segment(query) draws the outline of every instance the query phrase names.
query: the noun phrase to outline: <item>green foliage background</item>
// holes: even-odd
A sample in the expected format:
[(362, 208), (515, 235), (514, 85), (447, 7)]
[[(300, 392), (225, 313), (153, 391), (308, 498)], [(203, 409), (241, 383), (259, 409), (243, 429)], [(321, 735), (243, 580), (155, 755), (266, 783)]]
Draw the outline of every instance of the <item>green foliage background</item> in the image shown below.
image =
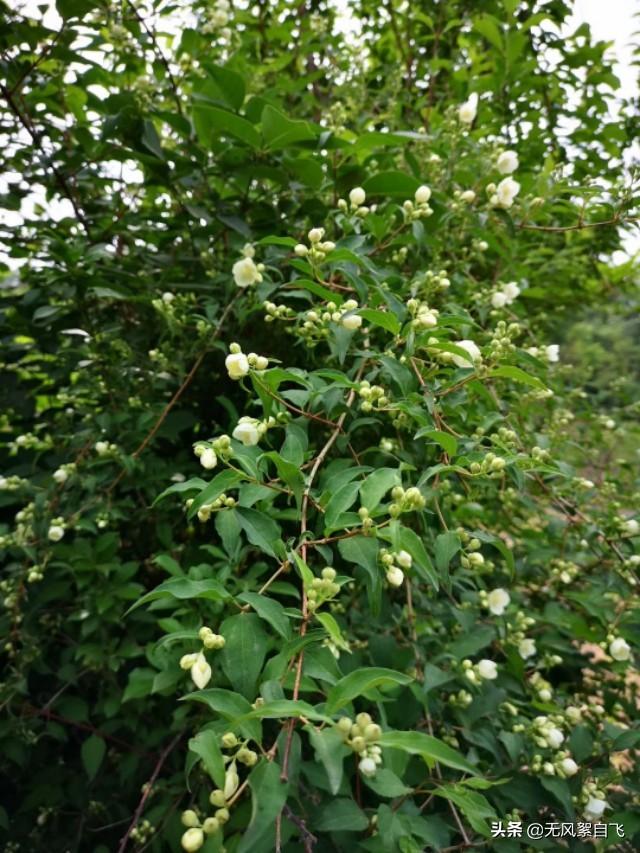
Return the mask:
[[(579, 820), (590, 783), (607, 796), (606, 818), (625, 823), (626, 841), (611, 839), (596, 849), (637, 849), (639, 786), (636, 761), (638, 690), (634, 665), (605, 655), (613, 634), (636, 646), (640, 622), (636, 590), (638, 541), (623, 526), (638, 510), (638, 296), (636, 267), (610, 261), (638, 217), (631, 146), (638, 133), (637, 99), (611, 111), (619, 83), (588, 27), (557, 35), (573, 4), (559, 0), (349, 1), (354, 33), (340, 34), (332, 5), (322, 1), (233, 3), (225, 25), (216, 2), (58, 0), (55, 29), (1, 2), (1, 126), (7, 219), (36, 200), (20, 225), (0, 225), (11, 266), (2, 268), (1, 510), (3, 679), (0, 736), (5, 792), (0, 827), (6, 851), (180, 850), (182, 810), (209, 814), (208, 794), (222, 782), (220, 736), (230, 730), (250, 740), (260, 759), (253, 768), (238, 766), (244, 787), (223, 830), (208, 836), (203, 850), (444, 850), (477, 844), (507, 852), (523, 849), (521, 841), (489, 839), (488, 822), (507, 816), (525, 820)], [(202, 470), (192, 446), (231, 432), (242, 415), (281, 418), (257, 448), (233, 444), (237, 476)], [(363, 778), (333, 725), (342, 716), (367, 712), (382, 726), (383, 765), (374, 779)], [(314, 347), (299, 332), (307, 312), (346, 297), (358, 300), (369, 332), (349, 333), (338, 321)], [(536, 754), (553, 763), (555, 753), (531, 740), (534, 719), (556, 716), (580, 773), (568, 779), (536, 769)], [(520, 195), (509, 211), (490, 207), (486, 191), (501, 147), (518, 151)], [(203, 623), (226, 636), (225, 650), (209, 653), (213, 681), (194, 695), (179, 658), (200, 648), (197, 633)], [(231, 341), (270, 359), (270, 370), (234, 383), (223, 366)], [(307, 608), (310, 580), (325, 565), (336, 567), (341, 592), (314, 617)], [(400, 590), (386, 584), (378, 547), (409, 551), (414, 563)], [(261, 283), (240, 291), (230, 271), (248, 242), (265, 268)], [(292, 252), (314, 226), (338, 246), (318, 266)], [(389, 490), (398, 484), (420, 488), (425, 506), (392, 519)], [(432, 216), (405, 223), (401, 206), (424, 183), (432, 188)], [(442, 360), (470, 337), (483, 349), (483, 364), (469, 371)], [(417, 330), (406, 304), (413, 296), (440, 310), (437, 329)], [(210, 501), (223, 491), (238, 502), (201, 523), (184, 500)], [(362, 379), (384, 386), (392, 412), (360, 409)], [(463, 661), (497, 660), (499, 678), (470, 686)], [(377, 208), (361, 218), (337, 206), (358, 185)], [(507, 588), (512, 601), (506, 617), (489, 614), (480, 593)], [(511, 280), (523, 291), (507, 310), (492, 310), (491, 294)], [(471, 92), (480, 95), (477, 119), (468, 130), (456, 114)], [(506, 460), (497, 476), (474, 472), (489, 451)], [(288, 320), (265, 322), (264, 301), (289, 306)], [(535, 660), (518, 655), (519, 630), (537, 641)], [(444, 270), (452, 286), (442, 291), (425, 273)], [(544, 347), (560, 343), (560, 365), (545, 363)], [(483, 564), (468, 563), (472, 538), (480, 541)], [(47, 536), (59, 518), (66, 531), (58, 543)], [(75, 466), (63, 484), (51, 476), (69, 462)], [(374, 528), (362, 529), (361, 505), (369, 509)], [(468, 189), (478, 198), (467, 206), (454, 193)], [(586, 645), (606, 650), (595, 664)], [(550, 838), (534, 849), (558, 849)]]

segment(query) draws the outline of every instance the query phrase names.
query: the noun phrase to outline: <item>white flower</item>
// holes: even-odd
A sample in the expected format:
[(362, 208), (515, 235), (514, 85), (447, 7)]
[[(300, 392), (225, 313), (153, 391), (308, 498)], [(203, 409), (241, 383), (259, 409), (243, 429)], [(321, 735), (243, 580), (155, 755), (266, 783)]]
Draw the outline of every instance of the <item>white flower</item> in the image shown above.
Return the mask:
[(361, 316), (357, 314), (349, 314), (342, 317), (341, 322), (342, 326), (348, 330), (353, 331), (359, 329), (362, 325), (363, 320)]
[(210, 470), (216, 467), (217, 463), (217, 456), (215, 452), (212, 448), (207, 447), (203, 449), (202, 453), (198, 454), (200, 459), (200, 463), (204, 469)]
[(59, 542), (63, 537), (65, 533), (65, 528), (61, 525), (57, 524), (53, 524), (49, 526), (48, 533), (48, 539), (53, 542)]
[(570, 777), (575, 775), (579, 770), (579, 766), (572, 758), (568, 757), (561, 760), (560, 767), (565, 776)]
[(232, 433), (234, 438), (246, 446), (254, 446), (258, 444), (260, 438), (260, 434), (255, 419), (247, 417), (242, 417)]
[(95, 443), (94, 448), (96, 452), (99, 456), (103, 456), (108, 453), (109, 449), (109, 443), (105, 441), (99, 441)]
[(483, 679), (490, 680), (497, 678), (498, 672), (496, 663), (489, 659), (483, 659), (477, 664), (478, 673)]
[(491, 299), (491, 303), (494, 308), (498, 309), (503, 307), (507, 304), (508, 300), (506, 295), (503, 291), (499, 291), (494, 293)]
[(510, 282), (505, 284), (502, 291), (507, 298), (509, 304), (515, 300), (521, 292), (520, 288), (516, 282)]
[(464, 190), (460, 195), (460, 199), (464, 202), (469, 204), (473, 202), (476, 197), (476, 193), (472, 190)]
[(469, 357), (464, 357), (456, 354), (452, 355), (453, 362), (459, 367), (463, 367), (465, 368), (472, 367), (475, 361), (481, 360), (481, 352), (477, 345), (471, 340), (463, 340), (455, 343), (456, 346), (466, 351), (469, 355)]
[[(518, 194), (520, 189), (520, 184), (513, 179), (509, 177), (502, 180), (497, 186), (495, 196), (492, 197), (492, 203), (502, 208), (507, 209), (511, 207), (515, 198)], [(495, 197), (495, 203), (493, 200)]]
[(59, 468), (54, 472), (52, 476), (55, 482), (59, 484), (64, 484), (67, 480), (69, 475), (68, 475), (67, 471), (62, 468)]
[(229, 375), (231, 379), (238, 380), (242, 378), (248, 374), (250, 369), (249, 363), (246, 355), (240, 352), (228, 355), (225, 360), (225, 364)]
[(636, 536), (640, 531), (640, 523), (635, 519), (627, 519), (623, 524), (623, 531), (626, 535), (631, 536)]
[(386, 574), (386, 578), (389, 584), (394, 587), (400, 587), (404, 580), (404, 575), (403, 570), (396, 566), (391, 566), (388, 570)]
[(487, 598), (488, 607), (491, 613), (495, 615), (502, 615), (504, 611), (510, 602), (510, 596), (508, 592), (502, 588), (497, 588), (489, 592)]
[(415, 192), (414, 198), (417, 204), (426, 204), (429, 200), (432, 193), (431, 188), (425, 185), (421, 185)]
[(545, 731), (545, 737), (550, 747), (555, 749), (559, 748), (564, 741), (564, 735), (561, 730), (555, 727), (551, 727)]
[(349, 199), (351, 203), (355, 206), (359, 206), (363, 205), (366, 199), (366, 193), (364, 189), (360, 187), (356, 187), (351, 190), (349, 194)]
[(618, 637), (611, 642), (609, 646), (609, 652), (612, 658), (617, 661), (624, 661), (629, 660), (631, 653), (630, 645), (622, 638)]
[(559, 345), (555, 344), (551, 344), (553, 345), (548, 345), (545, 349), (547, 359), (550, 363), (554, 363), (559, 361)]
[(519, 653), (522, 658), (525, 659), (536, 655), (537, 651), (536, 647), (535, 640), (529, 638), (525, 638), (519, 643), (518, 650)]
[(250, 257), (243, 257), (234, 264), (232, 268), (232, 272), (236, 285), (241, 288), (245, 288), (262, 280), (262, 276), (252, 258)]
[(508, 150), (503, 152), (498, 158), (497, 163), (497, 169), (501, 174), (508, 175), (514, 172), (518, 168), (519, 164), (518, 156), (516, 152)]
[(425, 328), (432, 328), (436, 326), (438, 321), (435, 313), (432, 310), (426, 309), (418, 312), (414, 321), (417, 326)]
[(369, 757), (365, 757), (359, 761), (358, 768), (361, 774), (366, 777), (371, 777), (375, 776), (377, 768), (376, 763), (373, 758)]
[(164, 292), (162, 295), (162, 300), (165, 304), (169, 304), (175, 299), (175, 295), (173, 293), (169, 292)]
[(458, 117), (461, 123), (469, 125), (472, 124), (477, 114), (477, 108), (478, 96), (474, 92), (467, 101), (460, 105), (458, 112)]
[(412, 556), (406, 550), (401, 550), (395, 555), (395, 559), (397, 563), (401, 568), (406, 569), (410, 569), (412, 565)]
[(601, 817), (607, 807), (607, 804), (605, 800), (591, 796), (585, 806), (583, 814), (588, 818), (597, 818)]
[(203, 653), (199, 653), (194, 663), (190, 668), (192, 680), (199, 689), (203, 689), (207, 685), (211, 678), (212, 674), (212, 670)]
[(194, 853), (202, 847), (204, 843), (204, 834), (202, 829), (193, 827), (186, 830), (181, 839), (181, 847), (188, 853)]

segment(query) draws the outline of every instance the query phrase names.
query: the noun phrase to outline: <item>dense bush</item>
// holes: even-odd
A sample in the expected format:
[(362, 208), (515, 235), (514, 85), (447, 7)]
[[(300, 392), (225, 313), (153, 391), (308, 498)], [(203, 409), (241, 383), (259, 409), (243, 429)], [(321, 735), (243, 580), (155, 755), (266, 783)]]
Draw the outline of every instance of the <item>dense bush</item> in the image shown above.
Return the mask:
[[(129, 849), (218, 851), (530, 849), (527, 838), (490, 838), (492, 821), (612, 823), (598, 849), (638, 849), (638, 681), (633, 648), (638, 636), (638, 302), (635, 264), (610, 261), (637, 217), (635, 176), (625, 167), (638, 123), (633, 103), (611, 111), (618, 80), (585, 25), (570, 37), (557, 35), (571, 8), (563, 1), (350, 2), (346, 34), (329, 2), (108, 2), (57, 0), (58, 21), (49, 25), (3, 6), (1, 116), (6, 182), (1, 324), (4, 348), (0, 546), (4, 555), (0, 625), (5, 661), (0, 732), (6, 787), (0, 821), (5, 850), (112, 851)], [(553, 851), (566, 842), (545, 837), (530, 848)], [(591, 840), (567, 839), (569, 850), (594, 849)]]

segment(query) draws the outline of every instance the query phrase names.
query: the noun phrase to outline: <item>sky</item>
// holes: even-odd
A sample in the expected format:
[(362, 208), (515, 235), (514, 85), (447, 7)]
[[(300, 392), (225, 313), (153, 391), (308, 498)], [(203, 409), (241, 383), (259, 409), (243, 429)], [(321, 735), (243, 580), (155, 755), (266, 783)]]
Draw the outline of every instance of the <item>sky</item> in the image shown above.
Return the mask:
[[(633, 33), (640, 31), (640, 0), (574, 0), (574, 12), (566, 27), (567, 32), (573, 31), (582, 23), (589, 22), (594, 39), (611, 42), (611, 52), (616, 58), (614, 69), (621, 82), (621, 94), (625, 97), (631, 97), (638, 89), (637, 79), (640, 69), (634, 65), (631, 41)], [(56, 29), (61, 21), (55, 9), (55, 0), (17, 0), (16, 5), (23, 13), (33, 17), (40, 17), (42, 9), (46, 7), (44, 23)], [(333, 0), (342, 14), (342, 20), (339, 24), (340, 29), (347, 32), (351, 29), (348, 14), (349, 0)], [(640, 251), (640, 236), (630, 235), (625, 244), (627, 254), (634, 254)], [(50, 207), (51, 213), (59, 212), (60, 217), (68, 213), (63, 202)], [(10, 223), (20, 215), (4, 211), (3, 220)], [(0, 261), (16, 266), (15, 262), (0, 251)], [(33, 196), (30, 202), (30, 208), (36, 203), (44, 203), (44, 199)], [(0, 175), (0, 191), (4, 183)]]

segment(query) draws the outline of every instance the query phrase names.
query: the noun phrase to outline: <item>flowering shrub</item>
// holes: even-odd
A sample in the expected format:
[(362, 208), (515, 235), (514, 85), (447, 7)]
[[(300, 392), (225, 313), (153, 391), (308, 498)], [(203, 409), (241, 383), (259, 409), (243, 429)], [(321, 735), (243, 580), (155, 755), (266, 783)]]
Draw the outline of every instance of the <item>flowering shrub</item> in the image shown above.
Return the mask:
[[(590, 305), (623, 318), (637, 301), (632, 264), (614, 266), (609, 257), (636, 216), (633, 176), (615, 175), (601, 157), (599, 124), (564, 141), (556, 116), (570, 69), (601, 63), (573, 114), (578, 120), (597, 110), (608, 154), (622, 156), (633, 130), (606, 123), (600, 85), (616, 86), (598, 45), (562, 45), (564, 63), (540, 80), (552, 34), (542, 22), (562, 22), (567, 5), (496, 3), (482, 15), (468, 2), (416, 13), (405, 4), (352, 4), (362, 55), (341, 40), (324, 3), (308, 16), (284, 2), (249, 7), (220, 1), (184, 8), (175, 39), (163, 37), (161, 8), (93, 10), (62, 1), (60, 33), (15, 15), (11, 80), (2, 88), (14, 167), (65, 207), (55, 228), (53, 210), (20, 223), (9, 255), (25, 264), (5, 276), (3, 329), (7, 345), (2, 492), (4, 704), (12, 713), (1, 729), (5, 769), (17, 781), (3, 811), (6, 849), (246, 851), (327, 850), (522, 849), (514, 839), (490, 840), (492, 821), (617, 821), (638, 841), (638, 572), (640, 564), (633, 371), (606, 388), (596, 385), (566, 329)], [(19, 209), (25, 188), (13, 182), (9, 197)], [(523, 73), (532, 87), (521, 114)], [(550, 838), (535, 849), (558, 849)]]

